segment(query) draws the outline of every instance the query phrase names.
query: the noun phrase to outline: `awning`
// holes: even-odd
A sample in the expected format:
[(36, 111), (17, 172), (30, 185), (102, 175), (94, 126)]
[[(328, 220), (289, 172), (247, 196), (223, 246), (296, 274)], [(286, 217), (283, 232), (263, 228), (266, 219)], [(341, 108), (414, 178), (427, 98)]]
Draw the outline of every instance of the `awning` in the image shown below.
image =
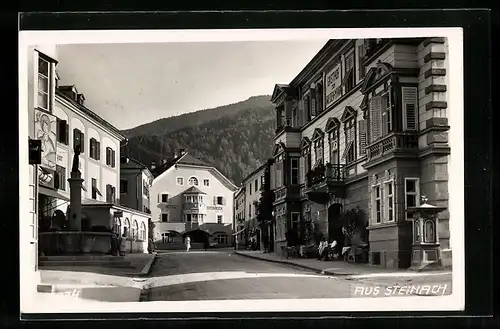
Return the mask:
[(66, 201), (70, 201), (71, 200), (67, 197), (59, 193), (58, 191), (47, 188), (40, 186), (39, 187), (39, 193), (62, 200)]
[(239, 231), (232, 234), (234, 236), (235, 236), (243, 232), (244, 230), (245, 232), (245, 228), (244, 228)]

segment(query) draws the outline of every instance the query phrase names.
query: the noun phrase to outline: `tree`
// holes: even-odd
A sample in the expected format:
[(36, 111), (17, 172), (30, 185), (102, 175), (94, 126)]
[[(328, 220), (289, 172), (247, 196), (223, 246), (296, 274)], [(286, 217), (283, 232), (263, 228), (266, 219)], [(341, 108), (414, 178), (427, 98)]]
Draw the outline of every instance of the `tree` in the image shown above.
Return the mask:
[(366, 230), (367, 225), (364, 212), (358, 207), (354, 209), (350, 209), (344, 212), (342, 216), (343, 226), (343, 232), (350, 242), (357, 232), (363, 240), (367, 241), (366, 237), (367, 233), (367, 228)]

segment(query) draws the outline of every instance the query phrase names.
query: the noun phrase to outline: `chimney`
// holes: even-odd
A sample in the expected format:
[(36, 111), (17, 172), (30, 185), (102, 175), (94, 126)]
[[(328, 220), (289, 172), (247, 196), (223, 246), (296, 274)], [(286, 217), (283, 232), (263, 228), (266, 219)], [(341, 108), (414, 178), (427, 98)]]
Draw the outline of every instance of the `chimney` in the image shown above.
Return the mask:
[(152, 161), (150, 168), (151, 166), (151, 170), (154, 170), (156, 167), (156, 162), (154, 161)]
[(77, 101), (80, 105), (84, 105), (85, 98), (83, 94), (79, 93), (81, 94), (77, 94)]
[(75, 86), (74, 85), (70, 85), (68, 86), (60, 86), (58, 89), (66, 96), (72, 100), (78, 102), (78, 96), (77, 98), (78, 92)]

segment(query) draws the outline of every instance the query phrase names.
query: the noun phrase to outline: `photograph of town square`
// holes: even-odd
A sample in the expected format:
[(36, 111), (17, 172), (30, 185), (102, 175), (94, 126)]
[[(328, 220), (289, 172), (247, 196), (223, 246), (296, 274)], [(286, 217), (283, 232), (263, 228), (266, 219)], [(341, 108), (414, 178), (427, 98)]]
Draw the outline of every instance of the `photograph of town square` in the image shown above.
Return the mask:
[(452, 294), (452, 259), (449, 188), (449, 115), (450, 69), (447, 37), (432, 37), (176, 43), (85, 44), (37, 45), (28, 47), (26, 73), (29, 144), (29, 218), (20, 219), (29, 229), (30, 268), (22, 275), (40, 305), (55, 303), (78, 305), (85, 303), (274, 299), (442, 296)]

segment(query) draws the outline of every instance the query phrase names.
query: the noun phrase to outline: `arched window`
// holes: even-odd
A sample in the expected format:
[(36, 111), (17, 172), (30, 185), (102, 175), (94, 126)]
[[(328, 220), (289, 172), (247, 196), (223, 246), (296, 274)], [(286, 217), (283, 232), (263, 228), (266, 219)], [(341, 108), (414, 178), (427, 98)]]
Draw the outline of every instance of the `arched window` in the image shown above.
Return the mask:
[(121, 235), (122, 231), (121, 230), (121, 222), (120, 218), (116, 217), (114, 221), (114, 232), (115, 232), (119, 235)]
[(138, 238), (138, 229), (139, 231), (138, 223), (135, 219), (133, 222), (132, 233), (132, 238), (135, 240), (139, 239)]
[(130, 236), (130, 222), (128, 218), (125, 218), (124, 227), (123, 236), (128, 237)]
[(424, 242), (429, 243), (434, 243), (435, 241), (435, 225), (433, 221), (431, 220), (427, 220), (425, 223), (425, 227)]
[(191, 177), (189, 180), (189, 185), (194, 186), (198, 186), (198, 179), (195, 177)]
[(140, 234), (140, 238), (142, 241), (146, 241), (146, 226), (144, 222), (141, 222)]

